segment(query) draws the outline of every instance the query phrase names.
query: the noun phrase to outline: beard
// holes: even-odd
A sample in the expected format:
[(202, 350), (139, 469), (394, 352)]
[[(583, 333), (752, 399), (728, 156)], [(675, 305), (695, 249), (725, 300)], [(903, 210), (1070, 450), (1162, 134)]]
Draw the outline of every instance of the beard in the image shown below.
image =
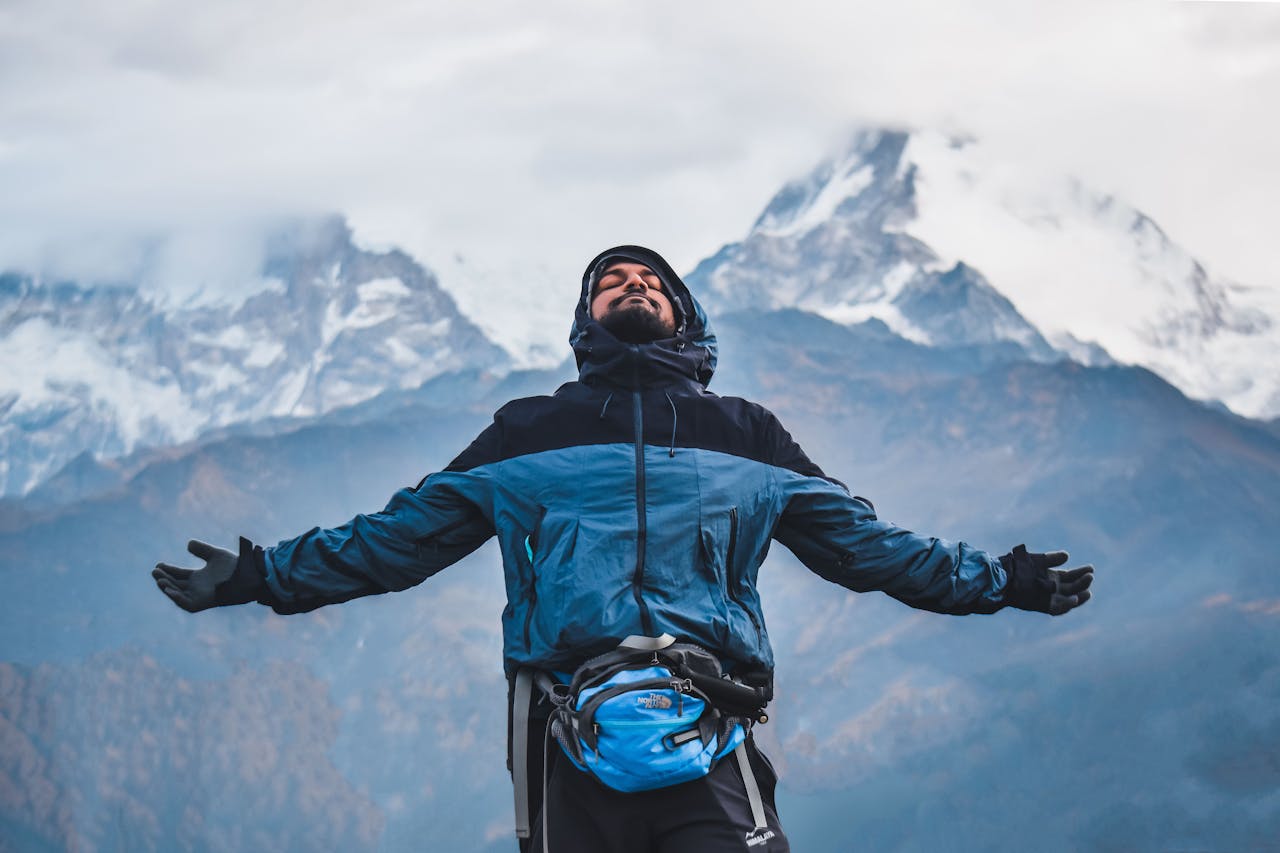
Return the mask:
[(598, 322), (619, 340), (625, 343), (634, 344), (648, 343), (660, 339), (672, 337), (675, 332), (674, 324), (666, 322), (654, 309), (641, 305), (632, 304), (620, 306), (606, 313)]

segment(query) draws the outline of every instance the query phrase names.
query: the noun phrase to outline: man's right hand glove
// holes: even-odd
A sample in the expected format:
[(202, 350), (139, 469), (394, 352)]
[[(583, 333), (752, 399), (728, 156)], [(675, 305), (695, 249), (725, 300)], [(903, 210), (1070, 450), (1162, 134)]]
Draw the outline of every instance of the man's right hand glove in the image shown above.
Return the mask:
[(1089, 565), (1065, 571), (1055, 571), (1054, 567), (1064, 564), (1069, 558), (1068, 552), (1028, 553), (1024, 545), (1019, 545), (1010, 553), (998, 558), (1007, 575), (1004, 604), (1021, 609), (1048, 613), (1055, 616), (1061, 615), (1085, 603), (1092, 597), (1088, 589), (1093, 579), (1093, 566)]
[(213, 607), (249, 603), (260, 599), (268, 590), (263, 576), (257, 565), (253, 543), (241, 537), (239, 556), (231, 552), (197, 540), (188, 541), (188, 552), (206, 562), (203, 569), (186, 569), (159, 562), (152, 573), (158, 587), (180, 607), (190, 612), (196, 612)]

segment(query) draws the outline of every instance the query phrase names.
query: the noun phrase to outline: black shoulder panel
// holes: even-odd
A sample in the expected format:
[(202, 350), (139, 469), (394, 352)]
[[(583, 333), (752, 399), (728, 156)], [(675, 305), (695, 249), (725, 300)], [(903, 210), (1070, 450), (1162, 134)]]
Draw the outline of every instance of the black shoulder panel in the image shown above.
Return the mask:
[(768, 430), (771, 440), (771, 464), (803, 475), (821, 478), (837, 484), (844, 488), (844, 484), (826, 476), (820, 467), (809, 459), (803, 450), (772, 413), (764, 410), (769, 423)]
[(502, 428), (501, 421), (502, 409), (494, 415), (494, 421), (479, 434), (476, 439), (443, 470), (451, 472), (462, 472), (500, 460), (502, 456)]
[[(516, 399), (495, 412), (494, 422), (445, 469), (449, 471), (463, 471), (501, 460), (549, 450), (597, 444), (632, 443), (635, 438), (635, 392), (569, 382), (553, 395)], [(810, 461), (775, 416), (761, 405), (740, 398), (721, 397), (692, 384), (685, 386), (643, 389), (639, 395), (644, 444), (676, 449), (695, 448), (727, 453), (792, 470), (803, 475), (826, 478), (819, 467)]]

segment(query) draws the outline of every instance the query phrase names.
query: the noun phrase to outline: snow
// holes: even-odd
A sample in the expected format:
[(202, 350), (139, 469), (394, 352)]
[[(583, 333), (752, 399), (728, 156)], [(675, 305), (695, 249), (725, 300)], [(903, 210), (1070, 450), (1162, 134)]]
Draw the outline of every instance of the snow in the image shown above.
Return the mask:
[(413, 292), (398, 278), (383, 278), (369, 281), (358, 285), (356, 289), (360, 300), (368, 302), (395, 299), (410, 296)]
[(307, 414), (302, 409), (301, 400), (310, 378), (310, 371), (306, 366), (302, 366), (286, 375), (273, 392), (265, 396), (269, 399), (277, 401), (270, 413), (276, 416), (285, 416)]
[[(1275, 306), (1262, 306), (1203, 277), (1194, 259), (1164, 236), (1154, 224), (1132, 208), (1061, 176), (1038, 173), (971, 142), (959, 147), (939, 133), (914, 133), (902, 161), (916, 164), (917, 218), (902, 229), (926, 243), (948, 264), (961, 260), (977, 269), (1050, 339), (1099, 343), (1119, 361), (1147, 366), (1195, 398), (1220, 399), (1242, 415), (1272, 417), (1280, 413), (1276, 394), (1280, 387), (1280, 342), (1274, 322), (1269, 330), (1256, 329), (1259, 313), (1280, 320)], [(1213, 329), (1211, 318), (1220, 313), (1226, 324)]]
[(256, 335), (262, 335), (261, 331), (250, 332), (242, 325), (237, 324), (222, 329), (211, 335), (196, 333), (190, 335), (190, 342), (244, 354), (238, 357), (239, 362), (244, 368), (255, 369), (268, 367), (285, 354), (285, 347), (281, 342), (260, 340)]
[(394, 364), (400, 367), (409, 367), (419, 362), (420, 358), (416, 351), (395, 336), (384, 340), (384, 346), (388, 356)]
[[(244, 265), (185, 266), (203, 271), (195, 277), (165, 279), (162, 263), (134, 284), (54, 290), (31, 279), (20, 279), (20, 312), (6, 310), (0, 332), (0, 440), (7, 442), (0, 479), (0, 495), (28, 490), (85, 449), (104, 457), (190, 440), (208, 428), (274, 416), (310, 416), (371, 397), (391, 387), (412, 387), (466, 360), (449, 345), (458, 325), (447, 303), (441, 303), (422, 268), (398, 255), (369, 256), (376, 278), (351, 280), (353, 271), (332, 257), (353, 249), (347, 244), (318, 247), (325, 257), (300, 257), (285, 278), (262, 277), (262, 246)], [(229, 281), (229, 296), (212, 300), (208, 288), (218, 281)], [(332, 346), (344, 334), (340, 357)], [(268, 298), (247, 304), (250, 297), (266, 294)], [(412, 287), (423, 275), (429, 286)]]
[(126, 453), (159, 431), (179, 442), (194, 437), (204, 420), (193, 411), (175, 381), (153, 383), (114, 361), (111, 355), (87, 333), (56, 329), (44, 318), (37, 317), (20, 324), (0, 341), (0, 364), (22, 367), (0, 371), (0, 397), (16, 394), (18, 398), (7, 418), (39, 410), (54, 403), (65, 403), (78, 407), (86, 404), (97, 413), (106, 413), (116, 424)]
[(358, 303), (354, 310), (343, 319), (343, 329), (360, 329), (369, 328), (394, 319), (397, 313), (397, 307), (393, 304), (389, 304), (385, 302), (369, 302), (363, 301)]
[(284, 345), (277, 341), (256, 341), (249, 345), (249, 350), (243, 358), (242, 363), (246, 368), (262, 368), (270, 366), (284, 356), (286, 350)]
[[(368, 281), (356, 287), (358, 300), (353, 308), (345, 314), (337, 299), (327, 305), (322, 327), (322, 339), (326, 347), (345, 331), (369, 328), (394, 319), (399, 311), (399, 303), (402, 298), (412, 295), (412, 291), (396, 277)], [(335, 265), (333, 274), (337, 274), (338, 269)]]
[(906, 261), (894, 266), (881, 282), (883, 293), (881, 298), (887, 302), (891, 302), (896, 299), (906, 285), (916, 273), (916, 267)]
[[(779, 299), (774, 307), (793, 306), (817, 314), (842, 325), (856, 325), (873, 318), (883, 321), (892, 331), (908, 340), (925, 345), (933, 343), (930, 336), (905, 317), (892, 302), (917, 272), (917, 267), (910, 262), (901, 262), (890, 270), (867, 297), (832, 303), (822, 293)], [(792, 290), (798, 292), (804, 290), (805, 282), (797, 280), (778, 286), (773, 292)]]
[(237, 350), (247, 348), (250, 341), (250, 335), (242, 325), (233, 325), (220, 330), (214, 335), (195, 333), (189, 337), (192, 342), (220, 348)]
[(825, 183), (815, 197), (799, 208), (788, 218), (764, 221), (755, 229), (756, 233), (776, 237), (801, 235), (828, 222), (835, 214), (840, 204), (847, 199), (855, 197), (873, 183), (874, 173), (870, 165), (857, 166), (857, 161), (843, 163), (835, 169), (838, 173)]
[(346, 316), (342, 312), (341, 306), (336, 301), (330, 301), (326, 306), (321, 328), (321, 334), (322, 344), (326, 347), (333, 342), (344, 329)]
[(881, 320), (896, 334), (906, 339), (919, 344), (928, 345), (932, 343), (928, 334), (904, 318), (897, 307), (887, 302), (844, 303), (817, 308), (816, 313), (834, 322), (844, 325), (852, 325), (862, 323), (873, 318)]
[(194, 396), (198, 398), (207, 398), (221, 392), (244, 385), (248, 380), (245, 374), (233, 365), (225, 362), (213, 364), (196, 361), (187, 365), (188, 370), (192, 373), (203, 378), (204, 382), (198, 387)]
[(381, 388), (370, 386), (364, 383), (356, 383), (341, 377), (331, 377), (324, 382), (323, 395), (323, 408), (327, 410), (345, 407), (359, 403), (372, 397), (381, 392)]
[(285, 282), (278, 277), (262, 276), (243, 271), (236, 275), (199, 280), (188, 279), (185, 269), (181, 276), (171, 276), (168, 265), (163, 265), (158, 269), (144, 272), (139, 293), (158, 308), (164, 310), (211, 308), (228, 311), (234, 311), (256, 296), (271, 292), (281, 293), (285, 291)]

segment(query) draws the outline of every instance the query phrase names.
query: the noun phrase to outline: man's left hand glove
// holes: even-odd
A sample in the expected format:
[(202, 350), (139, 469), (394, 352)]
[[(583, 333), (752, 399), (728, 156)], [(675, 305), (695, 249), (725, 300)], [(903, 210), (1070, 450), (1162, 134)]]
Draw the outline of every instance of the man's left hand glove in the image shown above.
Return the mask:
[(1092, 597), (1088, 589), (1093, 579), (1093, 566), (1089, 565), (1064, 571), (1055, 571), (1054, 567), (1064, 564), (1069, 558), (1068, 552), (1028, 553), (1024, 545), (1019, 545), (1010, 553), (998, 558), (1007, 575), (1004, 604), (1021, 609), (1048, 613), (1055, 616), (1063, 614), (1085, 603)]
[(239, 554), (196, 540), (190, 540), (187, 551), (207, 563), (203, 569), (185, 569), (165, 563), (158, 563), (152, 573), (159, 588), (178, 606), (190, 612), (197, 612), (213, 607), (243, 604), (262, 599), (267, 593), (265, 580), (257, 567), (254, 544), (241, 536)]

